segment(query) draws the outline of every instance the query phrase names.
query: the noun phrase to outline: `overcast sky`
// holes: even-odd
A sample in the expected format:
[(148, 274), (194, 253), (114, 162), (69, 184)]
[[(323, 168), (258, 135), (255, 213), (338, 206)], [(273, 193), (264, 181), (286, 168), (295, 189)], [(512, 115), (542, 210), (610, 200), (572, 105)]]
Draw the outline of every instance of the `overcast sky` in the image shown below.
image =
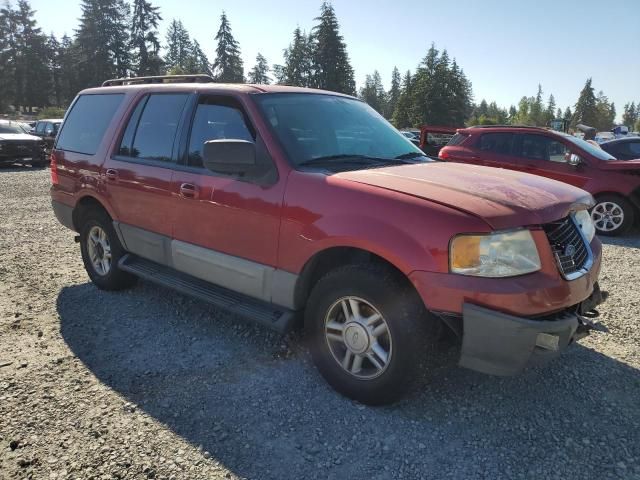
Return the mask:
[[(538, 82), (542, 84), (545, 98), (553, 92), (559, 107), (573, 106), (586, 79), (592, 77), (596, 92), (601, 89), (616, 105), (619, 117), (625, 102), (640, 101), (640, 0), (617, 0), (613, 2), (589, 0), (539, 0), (526, 2), (502, 0), (459, 0), (455, 2), (424, 0), (333, 0), (359, 87), (363, 83), (365, 75), (378, 68), (387, 87), (393, 67), (397, 66), (402, 72), (415, 69), (433, 41), (439, 49), (446, 48), (462, 67), (472, 82), (476, 102), (484, 98), (506, 107), (517, 103), (522, 96), (536, 94)], [(161, 9), (163, 20), (160, 30), (163, 41), (166, 27), (171, 19), (179, 17), (212, 60), (215, 47), (214, 37), (217, 30), (221, 11), (226, 10), (235, 37), (240, 43), (246, 71), (253, 66), (256, 54), (261, 51), (271, 64), (282, 62), (282, 51), (289, 43), (296, 25), (308, 31), (319, 11), (320, 0), (150, 0)], [(78, 0), (31, 0), (39, 24), (45, 32), (73, 35), (80, 13)]]

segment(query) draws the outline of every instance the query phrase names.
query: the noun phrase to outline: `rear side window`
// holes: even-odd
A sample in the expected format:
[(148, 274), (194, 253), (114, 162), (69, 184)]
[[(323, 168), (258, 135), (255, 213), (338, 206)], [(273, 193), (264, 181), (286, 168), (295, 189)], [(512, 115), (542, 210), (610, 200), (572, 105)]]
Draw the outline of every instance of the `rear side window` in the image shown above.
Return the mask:
[(567, 159), (567, 155), (570, 151), (567, 146), (560, 142), (551, 138), (539, 135), (532, 135), (526, 134), (522, 135), (521, 154), (522, 157), (532, 159), (550, 161), (558, 163), (566, 163)]
[(81, 95), (74, 104), (65, 121), (56, 144), (57, 149), (91, 155), (95, 154), (114, 115), (124, 98), (124, 94), (99, 94), (95, 95)]
[(119, 150), (119, 154), (136, 158), (171, 162), (173, 156), (173, 148), (177, 130), (189, 94), (153, 94), (137, 106), (127, 125)]
[(511, 154), (514, 139), (514, 135), (510, 133), (487, 133), (480, 136), (479, 146), (480, 150), (500, 154), (507, 155)]
[(44, 133), (45, 127), (45, 122), (38, 122), (35, 129), (36, 133), (40, 133), (40, 134)]

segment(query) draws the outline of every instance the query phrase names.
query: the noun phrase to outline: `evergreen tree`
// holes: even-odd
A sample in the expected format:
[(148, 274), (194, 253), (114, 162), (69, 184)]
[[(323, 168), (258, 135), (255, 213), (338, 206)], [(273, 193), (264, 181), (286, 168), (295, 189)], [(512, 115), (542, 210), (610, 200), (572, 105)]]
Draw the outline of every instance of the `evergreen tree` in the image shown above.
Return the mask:
[(256, 57), (256, 63), (252, 69), (249, 74), (249, 82), (255, 84), (269, 84), (271, 81), (269, 74), (270, 69), (266, 58), (262, 54), (258, 53)]
[(196, 74), (205, 74), (211, 76), (213, 76), (211, 65), (208, 58), (202, 49), (198, 41), (194, 39), (192, 46), (191, 58), (188, 63), (188, 67), (189, 73)]
[(61, 85), (62, 81), (62, 69), (60, 60), (61, 48), (60, 44), (54, 34), (52, 32), (47, 40), (47, 53), (48, 65), (47, 65), (50, 75), (50, 81), (52, 89), (49, 102), (56, 106), (60, 106), (63, 105), (62, 98), (62, 89)]
[(376, 70), (373, 75), (366, 75), (365, 86), (360, 89), (360, 98), (381, 114), (386, 110), (386, 95), (379, 72)]
[(542, 97), (543, 99), (543, 93), (541, 85), (539, 83), (537, 93), (535, 97), (531, 103), (529, 107), (529, 121), (526, 123), (536, 126), (544, 126), (545, 124), (544, 111)]
[(162, 69), (162, 60), (159, 55), (160, 45), (157, 28), (159, 22), (162, 18), (159, 12), (159, 7), (154, 7), (151, 3), (146, 0), (134, 0), (133, 5), (132, 28), (131, 35), (132, 69), (136, 76), (159, 75)]
[(571, 124), (574, 128), (578, 124), (583, 124), (589, 126), (595, 126), (598, 121), (598, 110), (591, 77), (586, 82), (575, 105)]
[(315, 85), (320, 88), (353, 95), (356, 93), (354, 75), (349, 59), (345, 42), (339, 32), (339, 24), (331, 3), (323, 2), (320, 15), (315, 20), (319, 23), (313, 28), (312, 35), (313, 59), (315, 74)]
[(638, 120), (640, 116), (640, 103), (637, 108), (635, 102), (631, 102), (624, 105), (622, 120), (622, 124), (627, 126), (628, 128), (633, 129)]
[(547, 106), (545, 113), (545, 117), (544, 122), (541, 126), (548, 126), (549, 122), (553, 120), (555, 118), (556, 108), (556, 103), (553, 94), (550, 94), (548, 101)]
[(515, 106), (511, 105), (509, 109), (508, 116), (508, 123), (512, 125), (516, 123), (517, 114), (517, 110)]
[(230, 24), (224, 11), (221, 16), (221, 24), (215, 39), (217, 41), (216, 56), (213, 66), (215, 77), (218, 82), (235, 83), (242, 83), (244, 79), (243, 63), (240, 54), (239, 44), (232, 35)]
[(13, 103), (15, 98), (16, 92), (15, 73), (17, 52), (17, 25), (15, 19), (15, 13), (11, 7), (7, 2), (0, 10), (0, 111), (6, 111)]
[(79, 27), (76, 31), (75, 45), (77, 52), (79, 82), (82, 87), (99, 85), (105, 80), (110, 78), (127, 76), (130, 68), (129, 41), (129, 28), (130, 22), (128, 5), (122, 0), (82, 0), (81, 4), (82, 14)]
[(391, 78), (391, 87), (387, 95), (387, 100), (384, 115), (387, 119), (391, 119), (397, 105), (401, 92), (401, 78), (400, 73), (397, 67), (394, 67)]
[(562, 117), (562, 112), (561, 108), (558, 107), (556, 112), (555, 117), (557, 119), (561, 119)]
[(282, 78), (278, 79), (278, 83), (295, 86), (308, 87), (314, 86), (313, 63), (313, 56), (311, 42), (309, 37), (298, 27), (294, 30), (293, 37), (293, 41), (283, 53), (285, 63), (282, 69)]
[(563, 116), (562, 117), (563, 119), (571, 121), (573, 114), (570, 108), (571, 107), (567, 107), (564, 112)]
[(167, 30), (166, 39), (167, 45), (166, 49), (165, 62), (167, 73), (172, 74), (188, 74), (193, 65), (193, 46), (188, 32), (180, 20), (173, 19)]
[(413, 93), (413, 78), (410, 71), (408, 70), (403, 77), (401, 93), (392, 118), (392, 121), (396, 128), (405, 128), (413, 126), (411, 122), (410, 111)]
[(610, 103), (606, 95), (604, 95), (603, 91), (599, 91), (596, 101), (597, 118), (596, 122), (593, 126), (600, 131), (606, 131), (612, 129), (616, 113), (614, 104)]
[(79, 84), (77, 68), (78, 60), (77, 48), (73, 43), (70, 37), (64, 34), (60, 42), (58, 54), (58, 62), (60, 66), (60, 104), (57, 106), (64, 107), (69, 105), (77, 92), (82, 88)]

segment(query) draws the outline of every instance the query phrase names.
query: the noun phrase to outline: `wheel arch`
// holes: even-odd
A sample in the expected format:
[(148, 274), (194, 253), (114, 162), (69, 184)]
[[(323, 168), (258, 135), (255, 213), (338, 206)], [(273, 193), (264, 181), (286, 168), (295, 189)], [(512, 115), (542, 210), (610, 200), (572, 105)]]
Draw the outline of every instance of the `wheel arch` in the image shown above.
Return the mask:
[(98, 209), (104, 211), (109, 217), (113, 219), (113, 216), (108, 207), (96, 197), (92, 195), (84, 195), (77, 201), (72, 214), (72, 219), (75, 230), (80, 231), (83, 216), (89, 211), (93, 209)]

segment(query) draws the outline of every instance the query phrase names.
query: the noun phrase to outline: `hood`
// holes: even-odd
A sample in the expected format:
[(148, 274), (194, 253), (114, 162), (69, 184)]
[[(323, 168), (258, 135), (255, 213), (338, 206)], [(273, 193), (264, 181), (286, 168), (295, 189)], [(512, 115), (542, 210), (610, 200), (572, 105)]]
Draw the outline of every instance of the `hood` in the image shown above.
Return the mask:
[(40, 137), (34, 136), (35, 135), (24, 134), (4, 133), (0, 133), (0, 140), (8, 140), (31, 141), (41, 141)]
[(640, 159), (635, 159), (633, 160), (615, 160), (599, 161), (598, 167), (603, 170), (640, 170)]
[(495, 229), (508, 229), (527, 225), (542, 224), (560, 219), (568, 215), (571, 210), (581, 205), (591, 205), (593, 200), (590, 194), (573, 186), (539, 176), (502, 169), (453, 163), (436, 162), (339, 173), (337, 177), (402, 193), (434, 202), (480, 217)]

